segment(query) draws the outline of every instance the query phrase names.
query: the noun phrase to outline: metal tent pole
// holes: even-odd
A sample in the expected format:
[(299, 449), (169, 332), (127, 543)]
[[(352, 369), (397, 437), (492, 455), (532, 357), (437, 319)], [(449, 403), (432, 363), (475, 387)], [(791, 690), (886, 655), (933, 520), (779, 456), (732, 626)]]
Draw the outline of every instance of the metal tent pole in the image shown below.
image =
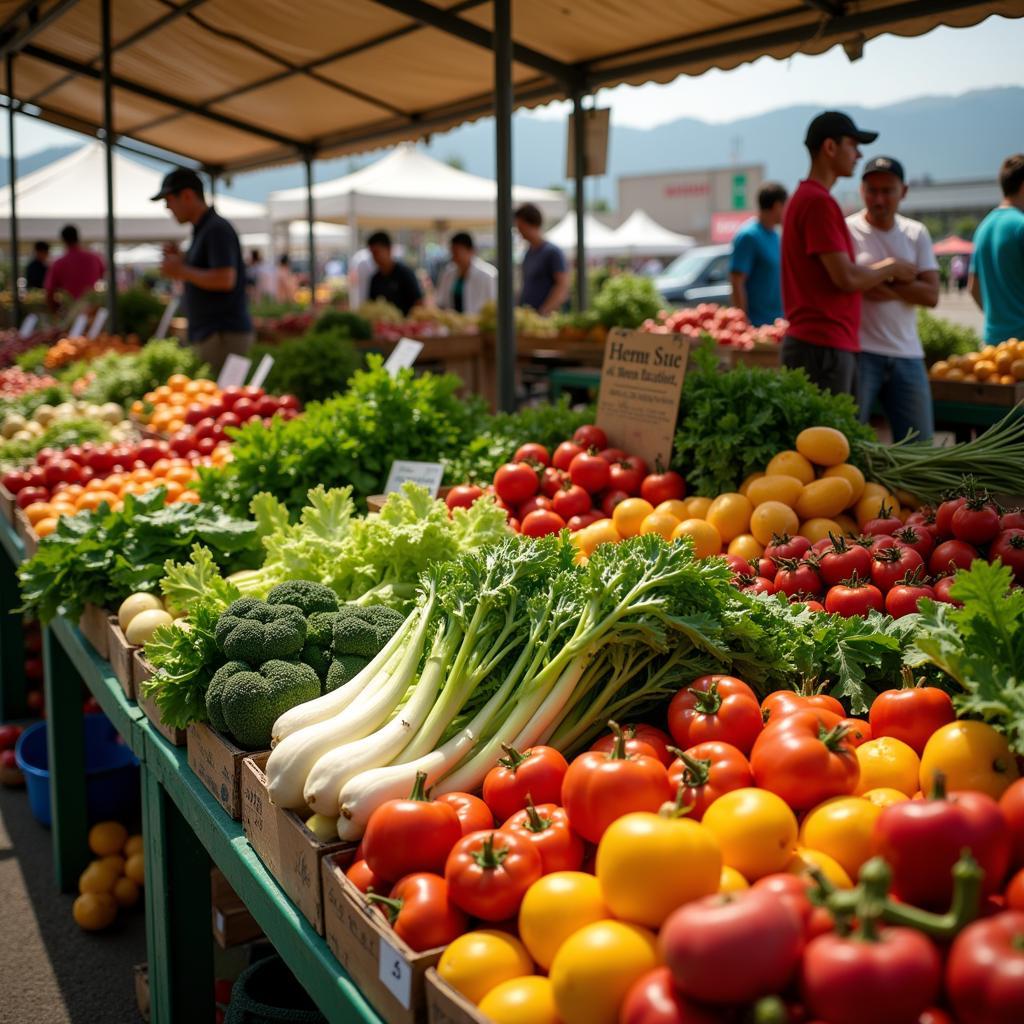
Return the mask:
[(576, 92), (573, 96), (573, 122), (575, 198), (576, 242), (576, 309), (581, 312), (587, 307), (587, 268), (585, 254), (585, 180), (586, 167), (584, 110), (582, 104), (582, 93)]
[(113, 164), (114, 149), (113, 104), (111, 72), (111, 0), (101, 0), (102, 83), (104, 142), (106, 177), (106, 265), (108, 317), (107, 328), (108, 333), (116, 333), (118, 329), (117, 316), (117, 291), (115, 253), (114, 171)]
[(311, 303), (315, 308), (316, 266), (316, 260), (314, 230), (313, 162), (312, 155), (308, 150), (304, 155), (308, 240), (309, 270), (309, 284), (311, 296)]
[(21, 318), (21, 299), (18, 284), (19, 277), (18, 254), (18, 228), (16, 208), (16, 167), (15, 144), (15, 107), (13, 71), (14, 55), (11, 51), (6, 56), (6, 79), (8, 102), (8, 137), (9, 157), (10, 227), (11, 260), (10, 281), (12, 300), (13, 325), (20, 328)]
[(512, 103), (513, 99), (512, 60), (511, 0), (493, 0), (494, 49), (494, 73), (497, 201), (496, 222), (496, 236), (498, 287), (496, 337), (497, 399), (499, 408), (505, 411), (514, 411), (516, 404), (515, 386), (516, 346), (513, 287), (512, 204)]

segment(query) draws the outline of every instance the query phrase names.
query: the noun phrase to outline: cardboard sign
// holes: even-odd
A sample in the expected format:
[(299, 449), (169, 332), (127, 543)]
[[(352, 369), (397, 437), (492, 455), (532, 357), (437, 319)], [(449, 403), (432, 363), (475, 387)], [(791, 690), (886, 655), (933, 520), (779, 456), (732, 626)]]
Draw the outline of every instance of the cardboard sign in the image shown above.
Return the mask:
[(617, 328), (610, 331), (607, 339), (601, 377), (596, 422), (607, 434), (611, 443), (643, 458), (653, 470), (658, 460), (667, 467), (670, 462), (680, 399), (689, 353), (689, 342), (684, 336), (676, 334), (654, 334)]
[(268, 354), (263, 356), (251, 378), (249, 384), (254, 387), (258, 387), (262, 386), (268, 375), (274, 363), (274, 358)]
[(392, 377), (396, 377), (401, 369), (412, 367), (424, 346), (422, 342), (403, 337), (398, 342), (385, 362), (383, 367)]
[(411, 1002), (412, 972), (410, 965), (403, 955), (381, 935), (380, 941), (378, 978), (404, 1008), (409, 1008)]
[(80, 313), (74, 319), (68, 333), (68, 337), (75, 338), (83, 336), (87, 321), (87, 317), (85, 313)]
[[(610, 116), (610, 108), (588, 108), (583, 110), (584, 138), (584, 176), (600, 176), (607, 173), (607, 162)], [(575, 114), (571, 112), (568, 121), (568, 135), (566, 153), (566, 177), (572, 180), (575, 176)]]
[(179, 305), (179, 298), (173, 295), (168, 302), (165, 308), (156, 332), (152, 337), (160, 339), (166, 338), (170, 323)]
[(102, 307), (97, 311), (88, 331), (87, 338), (91, 340), (97, 337), (105, 324), (108, 316), (108, 308)]
[(38, 322), (38, 315), (34, 313), (30, 313), (25, 318), (19, 331), (19, 338), (26, 338), (33, 333)]
[(395, 460), (392, 464), (384, 490), (386, 495), (400, 490), (403, 484), (407, 482), (412, 482), (424, 487), (435, 497), (440, 487), (444, 472), (444, 468), (440, 463), (422, 462), (407, 460)]
[(217, 387), (221, 389), (231, 386), (241, 386), (246, 381), (253, 362), (248, 358), (232, 353), (227, 355), (220, 374), (217, 379)]

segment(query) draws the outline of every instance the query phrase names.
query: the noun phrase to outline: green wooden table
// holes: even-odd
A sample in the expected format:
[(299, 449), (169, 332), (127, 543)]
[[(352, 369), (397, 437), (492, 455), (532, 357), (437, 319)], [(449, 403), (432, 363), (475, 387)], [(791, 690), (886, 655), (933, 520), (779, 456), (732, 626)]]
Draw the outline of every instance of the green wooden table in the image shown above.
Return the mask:
[[(284, 893), (251, 848), (238, 822), (232, 821), (189, 768), (185, 749), (173, 747), (155, 730), (134, 702), (127, 700), (107, 661), (99, 657), (73, 624), (58, 618), (43, 633), (55, 873), (60, 890), (76, 892), (78, 876), (88, 861), (81, 689), (83, 681), (139, 760), (146, 870), (144, 894), (152, 1023), (212, 1022), (214, 1011), (210, 863), (219, 868), (326, 1018), (334, 1024), (379, 1024), (380, 1020), (320, 937)], [(16, 565), (24, 554), (10, 524), (0, 520), (0, 601), (9, 587), (16, 596)], [(0, 690), (5, 708), (24, 683), (8, 674), (10, 633), (0, 628)], [(22, 659), (20, 622), (15, 618), (18, 658)], [(17, 605), (16, 597), (3, 611)]]

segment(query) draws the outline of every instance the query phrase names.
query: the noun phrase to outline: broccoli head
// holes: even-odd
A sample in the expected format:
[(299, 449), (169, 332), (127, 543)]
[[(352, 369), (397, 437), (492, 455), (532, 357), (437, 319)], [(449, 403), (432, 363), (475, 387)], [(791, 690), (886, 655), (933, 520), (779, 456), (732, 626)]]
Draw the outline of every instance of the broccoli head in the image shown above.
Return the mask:
[(335, 657), (330, 663), (325, 679), (322, 692), (326, 694), (340, 687), (352, 679), (369, 664), (370, 659), (359, 655), (349, 654), (343, 654)]
[(270, 659), (255, 670), (240, 662), (229, 662), (218, 671), (207, 693), (207, 708), (211, 724), (216, 728), (220, 722), (239, 745), (248, 749), (267, 749), (270, 745), (273, 725), (277, 718), (292, 707), (320, 696), (320, 682), (312, 668), (297, 661)]
[(356, 605), (342, 605), (334, 624), (334, 655), (351, 654), (372, 658), (386, 645), (404, 620), (400, 613), (381, 605), (364, 607)]
[(385, 645), (397, 631), (406, 618), (394, 608), (381, 604), (362, 607), (361, 611), (365, 618), (375, 625), (382, 639), (381, 648)]
[(288, 604), (299, 608), (306, 617), (319, 612), (334, 612), (338, 610), (339, 604), (335, 593), (328, 587), (321, 583), (305, 580), (287, 580), (272, 588), (265, 598), (269, 604)]
[(305, 644), (300, 659), (315, 670), (321, 682), (325, 681), (332, 657), (334, 623), (337, 617), (337, 612), (314, 612), (307, 620), (307, 631)]
[(215, 629), (215, 641), (227, 659), (243, 661), (255, 666), (272, 659), (284, 659), (298, 655), (304, 644), (307, 630), (305, 617), (298, 607), (286, 604), (271, 604), (252, 598), (244, 598), (232, 603), (219, 617)]

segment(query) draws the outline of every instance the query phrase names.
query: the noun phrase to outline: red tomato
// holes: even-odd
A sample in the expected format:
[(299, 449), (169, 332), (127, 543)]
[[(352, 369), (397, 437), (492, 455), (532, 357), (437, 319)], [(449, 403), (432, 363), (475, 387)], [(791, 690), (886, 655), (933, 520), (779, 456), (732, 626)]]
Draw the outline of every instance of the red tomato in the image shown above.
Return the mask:
[(374, 893), (367, 896), (368, 902), (377, 907), (387, 919), (398, 937), (414, 950), (419, 952), (447, 945), (468, 930), (469, 921), (465, 913), (453, 904), (449, 897), (448, 885), (444, 878), (432, 873), (415, 873), (402, 878), (392, 889), (389, 898)]
[(500, 498), (510, 505), (515, 506), (519, 505), (537, 493), (539, 485), (539, 480), (536, 472), (532, 466), (527, 463), (506, 463), (497, 470), (494, 479), (495, 490)]
[(440, 795), (435, 798), (435, 802), (448, 804), (455, 810), (463, 835), (476, 831), (493, 828), (494, 820), (491, 810), (485, 802), (478, 797), (467, 793), (455, 791)]
[(921, 557), (923, 562), (926, 562), (935, 546), (935, 542), (930, 532), (924, 526), (904, 525), (904, 527), (894, 532), (893, 537), (902, 545), (915, 549)]
[(752, 566), (756, 571), (756, 574), (761, 577), (770, 581), (774, 581), (777, 571), (777, 565), (773, 560), (767, 557), (762, 557), (756, 560), (756, 565)]
[(608, 487), (611, 479), (611, 469), (608, 463), (598, 455), (585, 451), (574, 457), (569, 467), (569, 474), (573, 484), (577, 485), (591, 495), (596, 494)]
[(767, 890), (792, 907), (799, 916), (803, 924), (805, 939), (809, 940), (817, 935), (833, 931), (834, 920), (830, 912), (824, 907), (812, 901), (810, 894), (816, 888), (816, 884), (808, 874), (775, 873), (761, 878), (754, 882), (750, 888), (757, 890)]
[(44, 502), (49, 499), (50, 493), (47, 488), (38, 486), (29, 486), (23, 488), (17, 493), (15, 501), (18, 507), (23, 509), (36, 502)]
[(550, 464), (550, 455), (547, 449), (541, 444), (532, 442), (521, 445), (516, 451), (511, 461), (518, 462), (526, 461), (533, 462), (545, 467)]
[(989, 549), (989, 559), (993, 561), (998, 559), (1011, 568), (1015, 581), (1019, 584), (1024, 581), (1024, 529), (1004, 529), (996, 538)]
[(1000, 517), (1000, 525), (1001, 531), (1005, 531), (1015, 529), (1024, 529), (1024, 509), (1018, 507), (1014, 509), (1006, 512)]
[(673, 470), (657, 471), (645, 477), (640, 489), (640, 496), (655, 506), (667, 500), (682, 499), (686, 492), (686, 485), (682, 476)]
[(938, 578), (934, 584), (935, 600), (940, 602), (952, 604), (958, 607), (963, 607), (962, 603), (951, 595), (950, 590), (955, 584), (955, 574)]
[(846, 727), (848, 731), (847, 734), (850, 744), (855, 748), (867, 742), (873, 738), (872, 732), (869, 723), (861, 719), (849, 717), (840, 720), (840, 725)]
[(619, 1012), (619, 1024), (721, 1024), (722, 1018), (718, 1011), (704, 1007), (681, 996), (672, 979), (671, 973), (667, 967), (658, 967), (639, 978), (628, 991)]
[(646, 472), (646, 468), (640, 459), (633, 461), (612, 462), (610, 470), (610, 488), (625, 491), (630, 497), (639, 495)]
[(595, 425), (587, 425), (579, 426), (574, 433), (572, 441), (584, 448), (607, 449), (608, 441), (605, 431)]
[(543, 494), (549, 498), (553, 498), (555, 494), (570, 482), (566, 473), (551, 466), (546, 466), (542, 472), (540, 487)]
[(524, 516), (521, 522), (520, 532), (526, 536), (539, 537), (555, 533), (566, 527), (565, 521), (553, 511), (537, 509)]
[(784, 559), (800, 559), (810, 550), (811, 544), (809, 540), (801, 535), (792, 537), (787, 534), (773, 536), (771, 542), (765, 549), (765, 557), (773, 560)]
[(611, 447), (600, 450), (599, 454), (610, 464), (621, 461), (627, 458), (627, 453), (622, 449)]
[(908, 744), (920, 757), (930, 736), (941, 727), (955, 720), (955, 713), (950, 696), (943, 690), (930, 686), (918, 686), (901, 689), (886, 690), (876, 696), (870, 708), (869, 717), (873, 738), (891, 737)]
[(756, 594), (762, 593), (769, 595), (774, 594), (776, 590), (774, 583), (770, 580), (762, 576), (746, 575), (742, 575), (735, 579), (741, 591), (745, 593)]
[(823, 553), (819, 565), (819, 569), (822, 579), (827, 586), (832, 587), (851, 579), (855, 573), (861, 579), (868, 579), (870, 575), (872, 559), (870, 554), (866, 548), (843, 537), (836, 537)]
[(750, 576), (754, 575), (753, 568), (748, 561), (740, 556), (732, 554), (727, 554), (719, 556), (725, 560), (734, 574), (738, 576)]
[(542, 494), (538, 494), (528, 499), (520, 505), (517, 510), (519, 520), (523, 519), (532, 512), (540, 510), (543, 511), (551, 510), (553, 506), (553, 501)]
[(704, 742), (715, 740), (731, 744), (745, 754), (749, 753), (763, 728), (761, 713), (754, 691), (745, 683), (735, 677), (723, 675), (701, 676), (674, 696), (669, 706), (667, 716), (669, 730), (678, 746), (685, 749)]
[(859, 776), (859, 765), (846, 728), (841, 725), (841, 719), (830, 712), (807, 710), (788, 715), (767, 726), (755, 744), (750, 756), (751, 766), (757, 786), (775, 793), (795, 810), (807, 810), (831, 797), (851, 794), (856, 787)]
[(941, 543), (936, 547), (929, 558), (928, 567), (932, 575), (963, 569), (969, 569), (973, 561), (980, 556), (976, 549), (969, 544), (959, 540), (949, 540)]
[[(673, 741), (669, 735), (656, 727), (642, 723), (628, 724), (621, 727), (627, 753), (641, 753), (654, 757), (667, 767), (673, 762), (674, 756), (669, 749)], [(589, 749), (610, 753), (614, 748), (617, 738), (614, 733), (609, 733), (596, 740)]]
[(951, 522), (954, 538), (977, 547), (985, 545), (995, 538), (1000, 531), (1000, 517), (996, 506), (986, 497), (970, 498), (954, 512)]
[(967, 926), (954, 941), (948, 958), (946, 972), (946, 989), (960, 1024), (1019, 1024), (1024, 1003), (1024, 911), (1008, 911)]
[(470, 484), (463, 484), (452, 487), (445, 499), (446, 506), (450, 509), (459, 508), (468, 508), (483, 494), (483, 490), (478, 486)]
[(631, 496), (628, 492), (618, 489), (611, 489), (598, 496), (600, 503), (601, 510), (606, 517), (611, 517), (616, 506)]
[(911, 548), (898, 545), (873, 552), (871, 566), (871, 581), (885, 594), (902, 579), (917, 569), (923, 570), (923, 559), (917, 551)]
[(541, 858), (543, 875), (559, 871), (578, 871), (583, 863), (585, 850), (583, 840), (571, 827), (565, 810), (551, 802), (536, 805), (528, 798), (527, 806), (509, 818), (501, 827), (502, 831), (510, 831), (524, 837), (535, 846)]
[(853, 576), (848, 582), (838, 584), (830, 588), (825, 597), (824, 608), (830, 614), (838, 614), (844, 617), (865, 616), (871, 611), (884, 612), (885, 606), (881, 590), (876, 586)]
[(595, 511), (592, 510), (580, 515), (576, 515), (569, 518), (566, 525), (570, 532), (577, 532), (605, 517)]
[(562, 785), (569, 764), (560, 752), (551, 747), (539, 745), (522, 752), (505, 744), (505, 755), (485, 776), (482, 789), (483, 799), (498, 820), (504, 821), (526, 806), (528, 795), (541, 804), (557, 804), (561, 801)]
[(1024, 911), (1024, 867), (1012, 876), (1005, 889), (1004, 894), (1005, 904), (1008, 910)]
[(935, 600), (935, 591), (930, 585), (920, 582), (922, 578), (919, 573), (912, 573), (900, 581), (890, 590), (885, 599), (885, 611), (894, 618), (900, 618), (918, 611), (919, 602), (924, 599)]
[(1009, 827), (1011, 839), (1011, 868), (1024, 867), (1024, 778), (1015, 781), (1004, 791), (999, 801), (1000, 809)]
[(564, 471), (568, 471), (570, 464), (576, 456), (585, 450), (583, 446), (570, 441), (566, 441), (561, 443), (555, 450), (553, 454), (551, 463), (554, 468)]
[(863, 535), (870, 537), (877, 536), (890, 536), (903, 526), (902, 520), (891, 514), (891, 508), (883, 505), (880, 516), (866, 522), (862, 530)]
[(418, 772), (412, 793), (408, 799), (387, 801), (370, 814), (362, 844), (364, 858), (374, 874), (387, 879), (398, 879), (408, 874), (421, 871), (441, 872), (452, 846), (463, 836), (458, 817), (452, 806), (425, 799), (424, 790), (426, 773)]
[(815, 567), (806, 560), (798, 561), (794, 559), (777, 559), (778, 570), (773, 581), (777, 590), (791, 597), (798, 594), (803, 595), (820, 596), (823, 592), (823, 583)]
[(364, 859), (356, 859), (346, 871), (346, 876), (356, 887), (361, 892), (366, 893), (372, 888), (377, 893), (387, 892), (390, 887), (391, 883), (375, 874), (369, 867)]
[(563, 782), (561, 804), (566, 810), (574, 828), (583, 838), (593, 843), (598, 842), (610, 824), (627, 813), (638, 811), (657, 812), (673, 795), (666, 769), (657, 759), (643, 755), (627, 755), (619, 727), (612, 722), (612, 727), (620, 739), (611, 753), (588, 751), (576, 757), (570, 765)]
[[(687, 816), (700, 821), (708, 807), (721, 795), (734, 790), (753, 786), (753, 777), (748, 760), (739, 749), (728, 743), (712, 741), (699, 744), (685, 751), (679, 751), (679, 756), (669, 767), (669, 781), (677, 791), (677, 796), (682, 806), (693, 805)], [(681, 783), (683, 787), (682, 793), (677, 790)]]
[(16, 494), (19, 490), (28, 485), (28, 480), (25, 474), (18, 471), (13, 471), (4, 475), (2, 479), (3, 486), (13, 494)]
[(444, 874), (451, 902), (468, 914), (492, 922), (504, 921), (516, 914), (527, 890), (542, 874), (542, 858), (535, 845), (524, 836), (508, 831), (478, 831), (461, 838), (452, 848), (445, 865)]
[(578, 484), (572, 484), (568, 487), (560, 490), (552, 497), (551, 506), (556, 513), (567, 521), (574, 516), (585, 514), (592, 509), (592, 502), (590, 493)]

